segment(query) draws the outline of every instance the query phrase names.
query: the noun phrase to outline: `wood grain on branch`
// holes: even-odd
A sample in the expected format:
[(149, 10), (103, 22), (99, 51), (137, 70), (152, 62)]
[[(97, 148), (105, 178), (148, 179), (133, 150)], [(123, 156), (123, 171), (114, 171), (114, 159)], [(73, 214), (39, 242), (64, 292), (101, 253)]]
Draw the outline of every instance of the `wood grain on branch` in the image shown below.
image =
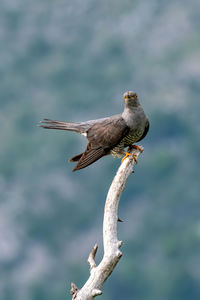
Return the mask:
[[(141, 152), (139, 149), (133, 149), (130, 151), (131, 155), (126, 158), (120, 166), (113, 180), (107, 195), (104, 212), (103, 233), (104, 255), (102, 260), (97, 267), (95, 261), (95, 256), (98, 248), (97, 243), (93, 248), (90, 253), (88, 258), (88, 262), (90, 266), (90, 276), (84, 286), (79, 290), (73, 282), (72, 285), (72, 290), (71, 288), (72, 299), (81, 300), (91, 300), (95, 297), (102, 294), (101, 288), (114, 269), (116, 265), (120, 259), (122, 255), (120, 248), (123, 242), (118, 240), (117, 234), (118, 206), (121, 194), (125, 187), (125, 185), (129, 176), (133, 171), (133, 167), (137, 160), (137, 159)], [(141, 150), (144, 148), (140, 146)]]

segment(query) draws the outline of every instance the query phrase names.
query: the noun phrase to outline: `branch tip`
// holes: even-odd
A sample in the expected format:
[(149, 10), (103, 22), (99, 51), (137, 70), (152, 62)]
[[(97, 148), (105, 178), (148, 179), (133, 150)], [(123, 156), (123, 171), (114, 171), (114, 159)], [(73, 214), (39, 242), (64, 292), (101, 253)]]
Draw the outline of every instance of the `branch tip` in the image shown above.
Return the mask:
[(117, 252), (117, 258), (121, 258), (122, 257), (122, 253), (119, 249)]
[(95, 256), (98, 248), (98, 244), (96, 243), (93, 248), (92, 251), (94, 251), (94, 256)]
[(71, 286), (70, 294), (73, 295), (73, 299), (76, 299), (76, 296), (79, 290), (78, 289), (76, 285), (75, 285), (72, 281)]
[(93, 289), (92, 294), (93, 297), (97, 296), (102, 294), (102, 291), (98, 289)]
[(123, 220), (118, 217), (117, 221), (120, 222), (125, 222)]
[(123, 242), (122, 241), (118, 241), (118, 248), (120, 248), (122, 246)]
[(89, 255), (88, 259), (88, 263), (90, 266), (90, 271), (93, 270), (91, 269), (96, 267), (95, 258), (98, 247), (97, 242), (94, 247), (92, 249)]

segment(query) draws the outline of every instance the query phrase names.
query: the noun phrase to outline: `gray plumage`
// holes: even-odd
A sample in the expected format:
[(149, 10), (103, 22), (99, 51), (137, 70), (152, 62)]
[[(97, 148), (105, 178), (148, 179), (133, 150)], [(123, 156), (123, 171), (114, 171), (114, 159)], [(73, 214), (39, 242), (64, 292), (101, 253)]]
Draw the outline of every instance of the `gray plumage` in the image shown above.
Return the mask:
[(124, 110), (122, 114), (115, 115), (110, 117), (76, 123), (72, 122), (66, 122), (56, 121), (48, 119), (44, 119), (41, 123), (40, 127), (51, 129), (57, 129), (61, 130), (74, 131), (86, 136), (88, 140), (88, 144), (84, 152), (75, 156), (70, 159), (70, 162), (78, 162), (73, 171), (75, 171), (86, 167), (102, 157), (111, 153), (114, 156), (121, 157), (125, 152), (123, 149), (143, 139), (146, 135), (149, 129), (149, 122), (140, 104), (136, 93), (129, 91), (123, 94), (124, 100)]

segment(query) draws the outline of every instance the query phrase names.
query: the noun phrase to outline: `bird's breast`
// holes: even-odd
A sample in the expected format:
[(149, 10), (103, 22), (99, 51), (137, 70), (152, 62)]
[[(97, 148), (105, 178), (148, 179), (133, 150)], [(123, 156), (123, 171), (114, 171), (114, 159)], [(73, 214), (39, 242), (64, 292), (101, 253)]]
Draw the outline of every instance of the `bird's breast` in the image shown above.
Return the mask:
[(143, 133), (143, 129), (139, 129), (137, 130), (131, 129), (128, 134), (128, 135), (123, 138), (121, 142), (124, 146), (125, 147), (126, 147), (133, 144), (134, 143), (138, 141), (141, 137)]

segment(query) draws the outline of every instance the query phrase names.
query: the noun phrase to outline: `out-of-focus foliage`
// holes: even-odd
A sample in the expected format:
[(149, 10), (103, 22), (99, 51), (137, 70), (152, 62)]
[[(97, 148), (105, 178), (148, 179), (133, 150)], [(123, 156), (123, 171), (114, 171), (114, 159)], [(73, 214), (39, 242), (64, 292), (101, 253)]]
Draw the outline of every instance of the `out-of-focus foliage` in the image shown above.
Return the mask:
[[(88, 277), (87, 256), (95, 242), (102, 244), (102, 221), (105, 196), (120, 161), (109, 157), (104, 158), (88, 168), (76, 173), (71, 172), (72, 166), (67, 159), (83, 150), (86, 144), (84, 138), (72, 133), (45, 131), (35, 126), (44, 117), (63, 120), (86, 120), (117, 113), (123, 110), (122, 94), (127, 90), (136, 90), (151, 123), (150, 132), (142, 144), (146, 147), (134, 174), (130, 178), (121, 200), (119, 214), (126, 221), (119, 225), (119, 237), (125, 242), (122, 249), (124, 256), (104, 287), (102, 299), (173, 300), (200, 300), (200, 201), (199, 197), (200, 181), (200, 140), (199, 112), (200, 108), (200, 37), (199, 33), (200, 17), (200, 2), (196, 0), (187, 1), (141, 0), (111, 0), (107, 1), (81, 0), (1, 0), (0, 8), (0, 174), (0, 300), (59, 300), (70, 299), (70, 295), (65, 293), (73, 280), (80, 288)], [(100, 261), (102, 253), (102, 245), (97, 257)]]

